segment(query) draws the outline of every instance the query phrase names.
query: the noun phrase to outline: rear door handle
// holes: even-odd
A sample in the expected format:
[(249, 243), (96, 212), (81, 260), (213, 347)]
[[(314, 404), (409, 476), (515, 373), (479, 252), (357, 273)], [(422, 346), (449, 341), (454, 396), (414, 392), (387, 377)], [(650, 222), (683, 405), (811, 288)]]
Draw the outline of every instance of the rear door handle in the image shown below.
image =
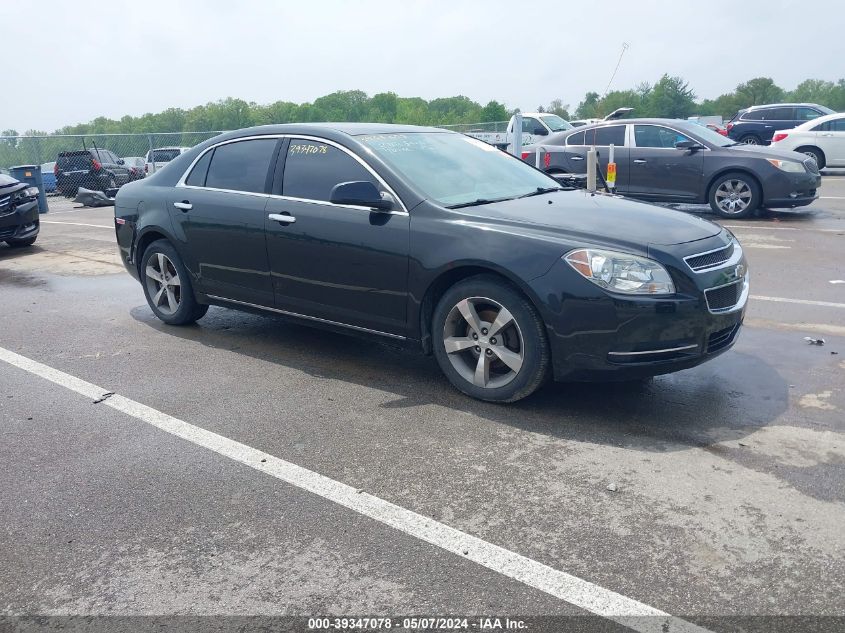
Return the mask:
[(645, 159), (636, 159), (632, 162), (635, 164), (643, 164), (647, 163), (647, 160)]
[(570, 156), (571, 160), (575, 160), (580, 161), (585, 159), (581, 156), (574, 155), (576, 156)]
[(286, 224), (290, 224), (296, 222), (296, 218), (290, 215), (278, 214), (273, 213), (268, 215), (268, 218), (275, 221)]
[(181, 202), (174, 202), (173, 204), (176, 208), (186, 212), (192, 209), (192, 204), (186, 200)]

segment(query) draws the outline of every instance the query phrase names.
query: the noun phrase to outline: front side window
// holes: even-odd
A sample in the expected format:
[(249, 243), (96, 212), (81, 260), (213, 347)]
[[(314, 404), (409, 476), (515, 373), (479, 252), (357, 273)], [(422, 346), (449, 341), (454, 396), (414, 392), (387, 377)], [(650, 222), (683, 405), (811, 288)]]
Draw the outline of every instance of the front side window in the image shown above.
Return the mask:
[(547, 188), (559, 188), (557, 181), (530, 166), (521, 160), (477, 139), (450, 132), (421, 132), (417, 133), (377, 134), (359, 137), (360, 141), (425, 196), (445, 206), (467, 205), (515, 198)]
[(622, 125), (609, 126), (594, 128), (586, 131), (585, 144), (589, 145), (604, 146), (608, 146), (612, 144), (615, 146), (624, 146), (625, 142), (625, 134), (626, 126)]
[(206, 178), (206, 186), (210, 188), (259, 193), (265, 192), (267, 176), (270, 165), (278, 140), (274, 139), (256, 139), (230, 143), (218, 146), (215, 150), (209, 166)]
[(674, 149), (678, 142), (690, 141), (690, 138), (674, 130), (662, 126), (650, 125), (635, 125), (634, 131), (636, 146), (642, 148), (670, 148)]
[(293, 138), (290, 142), (284, 168), (282, 195), (309, 200), (329, 201), (332, 189), (339, 183), (358, 181), (371, 181), (378, 189), (382, 188), (369, 171), (354, 158), (336, 147), (323, 143)]

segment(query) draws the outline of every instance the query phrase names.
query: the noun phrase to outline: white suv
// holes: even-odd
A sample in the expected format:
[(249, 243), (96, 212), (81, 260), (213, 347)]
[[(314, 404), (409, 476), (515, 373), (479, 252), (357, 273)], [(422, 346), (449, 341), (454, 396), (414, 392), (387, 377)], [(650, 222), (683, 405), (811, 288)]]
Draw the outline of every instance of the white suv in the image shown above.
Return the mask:
[(145, 160), (145, 172), (150, 175), (165, 166), (166, 164), (191, 148), (187, 147), (163, 147), (148, 151)]

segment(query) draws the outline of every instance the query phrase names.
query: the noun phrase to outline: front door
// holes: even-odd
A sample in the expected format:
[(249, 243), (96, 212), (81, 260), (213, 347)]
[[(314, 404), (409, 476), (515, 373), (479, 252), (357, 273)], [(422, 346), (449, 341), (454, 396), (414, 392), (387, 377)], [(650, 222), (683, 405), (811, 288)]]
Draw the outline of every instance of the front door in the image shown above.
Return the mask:
[(266, 211), (267, 245), (277, 308), (291, 313), (401, 336), (406, 334), (407, 283), (409, 242), (409, 215), (398, 204), (392, 212), (383, 212), (347, 205), (336, 205), (329, 202), (331, 190), (338, 183), (369, 180), (384, 192), (387, 188), (349, 151), (331, 142), (292, 138), (283, 161), (283, 178), (277, 178), (277, 187), (282, 196), (270, 198)]
[(184, 186), (176, 187), (174, 197), (170, 202), (170, 211), (178, 238), (186, 242), (187, 264), (197, 277), (198, 290), (208, 295), (266, 306), (273, 306), (273, 294), (265, 236), (265, 225), (269, 180), (268, 173), (280, 141), (274, 138), (233, 142), (221, 145), (203, 155), (187, 178)]
[(633, 128), (634, 140), (629, 154), (630, 168), (628, 194), (654, 199), (681, 200), (688, 199), (693, 200), (701, 195), (703, 164), (703, 150), (693, 151), (675, 148), (675, 143), (694, 140), (668, 127), (650, 124), (635, 124)]

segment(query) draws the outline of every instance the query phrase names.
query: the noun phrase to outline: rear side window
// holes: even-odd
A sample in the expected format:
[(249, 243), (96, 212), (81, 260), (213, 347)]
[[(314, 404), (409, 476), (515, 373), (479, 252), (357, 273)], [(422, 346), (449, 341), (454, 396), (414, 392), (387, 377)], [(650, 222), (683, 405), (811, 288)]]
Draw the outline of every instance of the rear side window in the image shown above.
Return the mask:
[(567, 145), (584, 145), (585, 134), (586, 133), (582, 131), (571, 135), (567, 137), (566, 142)]
[(369, 181), (381, 190), (380, 184), (373, 178), (372, 174), (355, 159), (344, 152), (332, 146), (318, 142), (292, 139), (288, 151), (285, 163), (282, 190), (282, 194), (286, 196), (310, 200), (329, 201), (331, 192), (334, 186), (340, 183), (354, 181)]
[(778, 108), (767, 109), (763, 120), (794, 120), (795, 109), (791, 107), (782, 107)]
[(152, 150), (152, 160), (149, 162), (169, 162), (179, 156), (181, 152), (177, 149), (161, 149), (157, 150)]
[(270, 165), (277, 143), (277, 139), (257, 139), (231, 143), (219, 146), (215, 150), (208, 169), (206, 180), (206, 186), (211, 188), (260, 193), (265, 192), (267, 176)]
[(615, 146), (623, 146), (625, 142), (625, 125), (617, 125), (615, 126), (610, 126), (595, 128), (585, 131), (585, 144), (590, 145), (603, 146), (607, 146), (611, 144)]
[(194, 167), (186, 180), (186, 185), (193, 186), (204, 187), (206, 183), (206, 177), (214, 150), (210, 150), (203, 155)]

